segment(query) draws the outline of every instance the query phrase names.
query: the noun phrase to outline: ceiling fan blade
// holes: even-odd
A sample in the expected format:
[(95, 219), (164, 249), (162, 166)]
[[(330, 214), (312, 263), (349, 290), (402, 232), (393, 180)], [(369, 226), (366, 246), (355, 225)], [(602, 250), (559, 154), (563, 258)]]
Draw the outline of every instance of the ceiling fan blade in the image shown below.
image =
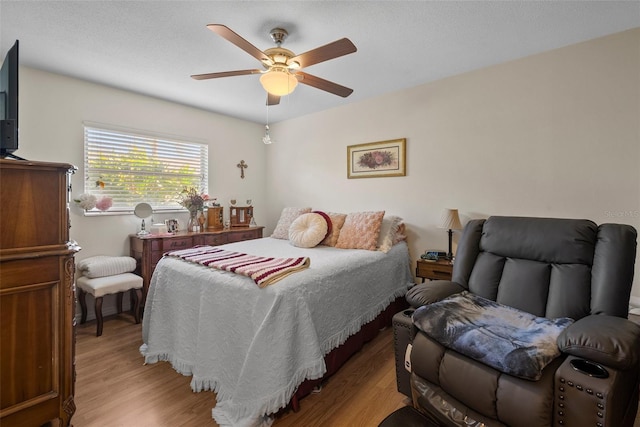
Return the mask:
[(226, 26), (221, 24), (209, 24), (207, 26), (210, 30), (224, 38), (262, 62), (266, 61), (269, 62), (270, 58), (263, 52)]
[(267, 92), (267, 98), (266, 105), (270, 106), (273, 105), (278, 105), (280, 101), (280, 96), (271, 94)]
[(342, 56), (358, 51), (353, 43), (348, 38), (344, 38), (293, 57), (290, 61), (294, 61), (299, 63), (301, 68), (306, 67)]
[(348, 97), (354, 90), (349, 88), (321, 78), (299, 71), (294, 74), (300, 77), (299, 82), (334, 94), (343, 97)]
[(248, 70), (243, 70), (222, 72), (191, 75), (192, 78), (198, 80), (203, 80), (217, 78), (235, 76), (243, 75), (256, 74), (262, 73), (262, 71), (258, 69), (252, 69)]

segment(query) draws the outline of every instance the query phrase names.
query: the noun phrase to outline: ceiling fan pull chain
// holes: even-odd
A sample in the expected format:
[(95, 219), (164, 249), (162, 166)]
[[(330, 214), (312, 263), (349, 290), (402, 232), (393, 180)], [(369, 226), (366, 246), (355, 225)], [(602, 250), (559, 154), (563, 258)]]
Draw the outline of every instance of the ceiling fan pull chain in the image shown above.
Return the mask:
[(269, 104), (267, 104), (267, 118), (265, 128), (265, 133), (262, 139), (262, 142), (266, 145), (272, 144), (273, 141), (271, 140), (269, 132)]

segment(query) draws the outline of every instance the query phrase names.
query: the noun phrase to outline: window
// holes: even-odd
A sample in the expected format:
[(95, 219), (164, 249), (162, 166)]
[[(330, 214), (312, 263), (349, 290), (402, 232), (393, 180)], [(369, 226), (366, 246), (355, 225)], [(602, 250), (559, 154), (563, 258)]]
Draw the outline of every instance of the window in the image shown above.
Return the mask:
[(85, 124), (84, 129), (85, 162), (84, 167), (84, 192), (93, 194), (97, 197), (108, 196), (114, 200), (110, 211), (131, 211), (137, 203), (144, 202), (148, 203), (156, 210), (173, 210), (181, 208), (177, 200), (180, 192), (185, 188), (193, 187), (204, 193), (208, 193), (208, 145), (200, 143), (183, 141), (171, 138), (155, 136)]

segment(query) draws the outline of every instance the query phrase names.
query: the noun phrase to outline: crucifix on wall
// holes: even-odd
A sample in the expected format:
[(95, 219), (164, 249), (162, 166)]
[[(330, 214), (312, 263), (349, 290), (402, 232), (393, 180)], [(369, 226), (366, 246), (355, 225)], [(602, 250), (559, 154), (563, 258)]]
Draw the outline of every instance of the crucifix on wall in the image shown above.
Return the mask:
[(244, 171), (245, 168), (248, 168), (248, 165), (243, 161), (245, 160), (241, 160), (240, 163), (237, 164), (237, 167), (241, 169), (241, 177), (243, 180), (245, 176)]

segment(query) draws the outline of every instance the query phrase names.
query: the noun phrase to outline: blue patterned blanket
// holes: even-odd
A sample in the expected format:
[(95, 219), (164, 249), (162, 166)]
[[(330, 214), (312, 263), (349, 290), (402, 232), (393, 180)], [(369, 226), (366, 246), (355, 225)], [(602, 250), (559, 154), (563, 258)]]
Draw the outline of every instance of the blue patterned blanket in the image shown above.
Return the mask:
[(413, 323), (421, 330), (444, 346), (496, 369), (504, 373), (531, 380), (538, 380), (544, 367), (561, 354), (556, 342), (561, 331), (574, 322), (569, 318), (550, 319), (539, 317), (512, 307), (502, 305), (465, 291), (438, 302), (420, 307), (413, 313)]

